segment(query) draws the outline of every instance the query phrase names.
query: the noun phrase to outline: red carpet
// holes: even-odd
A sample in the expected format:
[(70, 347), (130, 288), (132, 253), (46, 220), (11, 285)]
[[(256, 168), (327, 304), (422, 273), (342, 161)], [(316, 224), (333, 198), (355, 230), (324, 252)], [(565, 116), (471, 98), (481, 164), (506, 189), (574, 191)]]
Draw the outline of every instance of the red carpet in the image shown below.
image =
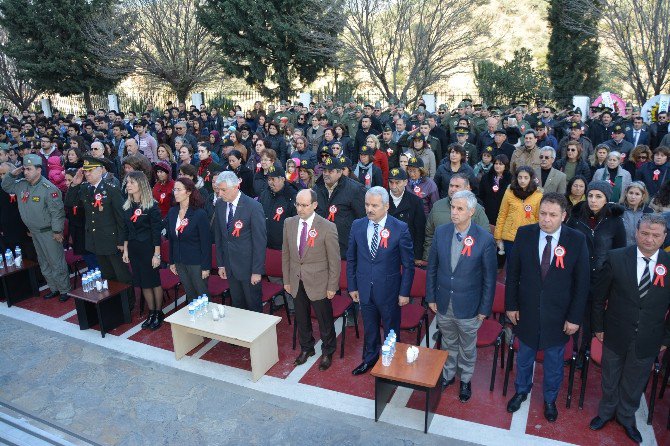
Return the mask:
[(48, 316), (55, 318), (59, 318), (75, 309), (74, 301), (71, 297), (67, 302), (61, 302), (56, 298), (46, 300), (42, 297), (50, 291), (47, 289), (41, 292), (39, 297), (33, 297), (22, 301), (16, 304), (16, 306)]

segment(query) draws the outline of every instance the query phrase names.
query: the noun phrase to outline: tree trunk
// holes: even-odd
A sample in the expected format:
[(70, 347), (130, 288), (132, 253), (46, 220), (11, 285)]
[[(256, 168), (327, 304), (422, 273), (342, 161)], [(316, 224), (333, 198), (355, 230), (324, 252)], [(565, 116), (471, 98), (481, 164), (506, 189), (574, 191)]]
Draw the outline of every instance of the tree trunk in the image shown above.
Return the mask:
[(180, 89), (175, 91), (176, 94), (178, 99), (178, 102), (186, 104), (186, 100), (188, 96), (189, 91), (187, 90)]
[(84, 102), (86, 110), (85, 110), (84, 114), (86, 114), (89, 110), (93, 110), (93, 106), (92, 105), (90, 89), (85, 89), (83, 93), (84, 98)]

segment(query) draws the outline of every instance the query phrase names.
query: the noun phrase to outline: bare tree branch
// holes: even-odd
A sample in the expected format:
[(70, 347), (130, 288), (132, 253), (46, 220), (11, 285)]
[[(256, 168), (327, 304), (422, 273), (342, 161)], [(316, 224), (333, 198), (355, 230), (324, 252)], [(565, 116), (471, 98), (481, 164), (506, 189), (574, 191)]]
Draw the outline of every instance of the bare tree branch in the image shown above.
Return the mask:
[[(0, 98), (3, 98), (12, 103), (20, 111), (28, 108), (39, 95), (40, 91), (34, 89), (30, 82), (21, 79), (17, 74), (17, 67), (13, 60), (0, 50)], [(4, 45), (7, 40), (6, 30), (0, 27), (0, 46)]]

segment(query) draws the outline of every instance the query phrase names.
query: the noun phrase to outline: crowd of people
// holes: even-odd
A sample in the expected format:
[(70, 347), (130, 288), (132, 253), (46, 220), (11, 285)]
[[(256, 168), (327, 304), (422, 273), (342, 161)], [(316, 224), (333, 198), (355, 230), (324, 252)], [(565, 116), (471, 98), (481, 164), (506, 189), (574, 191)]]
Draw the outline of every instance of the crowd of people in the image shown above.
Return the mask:
[[(337, 293), (341, 259), (346, 261), (349, 294), (360, 307), (365, 325), (364, 360), (352, 373), (363, 374), (376, 363), (381, 343), (379, 327), (400, 333), (400, 307), (407, 303), (415, 267), (427, 269), (426, 303), (436, 314), (444, 348), (450, 353), (442, 378), (445, 388), (460, 378), (462, 402), (471, 398), (470, 380), (476, 359), (476, 333), (483, 319), (490, 316), (497, 274), (506, 264), (506, 310), (520, 342), (515, 394), (507, 409), (517, 411), (532, 386), (532, 366), (537, 350), (545, 351), (545, 415), (550, 422), (557, 420), (556, 397), (562, 379), (563, 353), (569, 335), (580, 354), (589, 348), (593, 335), (604, 341), (603, 386), (609, 392), (590, 427), (597, 429), (616, 415), (631, 438), (638, 439), (633, 417), (645, 379), (641, 370), (670, 340), (670, 324), (665, 317), (670, 300), (662, 279), (668, 268), (666, 221), (670, 221), (670, 200), (668, 112), (659, 110), (655, 122), (647, 125), (632, 104), (616, 112), (602, 105), (588, 109), (586, 118), (578, 107), (557, 113), (551, 105), (518, 103), (504, 109), (463, 101), (452, 111), (442, 104), (431, 114), (421, 100), (411, 115), (401, 103), (335, 103), (329, 97), (324, 103), (268, 105), (257, 102), (250, 111), (167, 104), (161, 114), (151, 103), (143, 113), (97, 110), (78, 116), (24, 111), (18, 117), (3, 109), (0, 137), (0, 210), (1, 250), (21, 246), (26, 257), (37, 260), (50, 291), (43, 297), (67, 300), (71, 288), (63, 247), (83, 257), (88, 268), (100, 268), (103, 277), (140, 287), (150, 313), (141, 327), (155, 330), (162, 325), (163, 294), (158, 267), (164, 262), (180, 279), (189, 301), (206, 292), (211, 270), (228, 281), (233, 306), (262, 312), (261, 289), (266, 249), (282, 250), (284, 290), (293, 295), (301, 349), (296, 366), (314, 354), (309, 307), (316, 312), (324, 345), (320, 369), (330, 368), (335, 347), (332, 307), (328, 302)], [(630, 283), (622, 283), (620, 256), (630, 259)], [(629, 302), (611, 302), (637, 293), (634, 311), (624, 311)], [(169, 246), (167, 259), (160, 254), (164, 239)], [(618, 339), (626, 332), (629, 345)]]

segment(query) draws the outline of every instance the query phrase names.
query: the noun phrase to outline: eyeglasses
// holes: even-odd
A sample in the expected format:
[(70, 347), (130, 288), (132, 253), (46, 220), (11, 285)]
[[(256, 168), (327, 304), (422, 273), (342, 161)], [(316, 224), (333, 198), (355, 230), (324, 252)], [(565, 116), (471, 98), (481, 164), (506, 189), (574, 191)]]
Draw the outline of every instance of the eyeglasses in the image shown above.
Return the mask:
[(554, 157), (550, 156), (540, 155), (540, 157), (538, 158), (543, 159), (551, 159)]
[(573, 148), (568, 148), (567, 151), (570, 152), (577, 152), (577, 149)]
[(296, 201), (295, 206), (297, 208), (306, 208), (312, 205), (313, 203), (308, 204), (304, 204), (298, 203)]
[(445, 112), (443, 111), (438, 111), (438, 114), (445, 114)]
[(666, 120), (667, 118), (667, 116), (659, 116), (658, 119), (661, 120)]

